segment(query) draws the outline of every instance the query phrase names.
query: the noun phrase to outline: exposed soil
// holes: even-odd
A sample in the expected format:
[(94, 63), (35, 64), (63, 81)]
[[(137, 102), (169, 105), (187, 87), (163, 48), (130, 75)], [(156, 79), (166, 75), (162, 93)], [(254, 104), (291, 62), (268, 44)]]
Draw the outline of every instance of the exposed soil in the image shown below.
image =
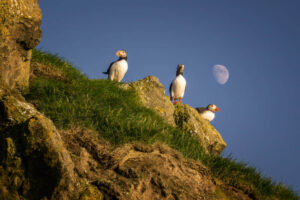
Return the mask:
[(55, 68), (51, 66), (44, 65), (36, 62), (32, 62), (31, 65), (30, 79), (34, 79), (37, 77), (43, 76), (55, 80), (66, 82), (67, 79), (66, 78), (62, 71), (57, 68)]

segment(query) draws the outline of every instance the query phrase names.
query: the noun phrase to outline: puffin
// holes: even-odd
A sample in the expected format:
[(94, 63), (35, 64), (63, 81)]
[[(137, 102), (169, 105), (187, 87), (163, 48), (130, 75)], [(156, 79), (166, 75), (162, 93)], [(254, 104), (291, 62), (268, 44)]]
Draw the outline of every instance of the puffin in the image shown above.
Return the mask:
[(172, 100), (173, 104), (176, 104), (175, 100), (179, 99), (180, 103), (182, 103), (182, 99), (184, 95), (186, 88), (186, 81), (184, 77), (183, 76), (184, 65), (182, 64), (178, 64), (176, 73), (176, 77), (171, 83), (169, 88), (170, 96)]
[(202, 118), (209, 120), (207, 121), (212, 121), (215, 117), (215, 112), (219, 112), (220, 109), (214, 104), (209, 104), (206, 108), (202, 107), (196, 108), (196, 109), (199, 113), (201, 117), (204, 117)]
[(119, 82), (122, 80), (126, 73), (128, 69), (127, 56), (127, 54), (125, 50), (118, 50), (116, 53), (116, 55), (120, 58), (116, 61), (112, 62), (106, 72), (103, 72), (103, 74), (107, 74), (108, 75), (108, 79)]

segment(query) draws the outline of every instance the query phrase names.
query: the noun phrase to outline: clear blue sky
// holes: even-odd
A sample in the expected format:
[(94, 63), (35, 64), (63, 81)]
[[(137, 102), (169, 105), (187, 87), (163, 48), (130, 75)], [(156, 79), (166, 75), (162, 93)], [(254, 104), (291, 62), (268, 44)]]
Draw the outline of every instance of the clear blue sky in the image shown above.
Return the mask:
[[(187, 1), (177, 0), (132, 0), (128, 1), (114, 0), (105, 1), (93, 0), (86, 1), (78, 0), (40, 0), (40, 4), (43, 14), (43, 36), (39, 48), (56, 53), (74, 63), (77, 67), (91, 78), (106, 78), (101, 72), (106, 70), (110, 62), (116, 59), (115, 52), (119, 49), (126, 49), (128, 56), (129, 69), (124, 81), (135, 81), (149, 75), (156, 75), (167, 89), (170, 82), (174, 78), (177, 64), (181, 63), (185, 65), (184, 75), (187, 81), (187, 89), (183, 102), (196, 107), (213, 103), (219, 106), (220, 110), (212, 124), (217, 128), (228, 145), (224, 154), (231, 153), (233, 157), (258, 168), (266, 175), (292, 186), (295, 190), (300, 191), (300, 119), (299, 115), (300, 91), (300, 1), (294, 0), (285, 1), (269, 0), (249, 0), (245, 1), (231, 0), (206, 1), (194, 0)], [(211, 68), (216, 64), (226, 65), (230, 72), (229, 81), (224, 85), (219, 85), (214, 79)]]

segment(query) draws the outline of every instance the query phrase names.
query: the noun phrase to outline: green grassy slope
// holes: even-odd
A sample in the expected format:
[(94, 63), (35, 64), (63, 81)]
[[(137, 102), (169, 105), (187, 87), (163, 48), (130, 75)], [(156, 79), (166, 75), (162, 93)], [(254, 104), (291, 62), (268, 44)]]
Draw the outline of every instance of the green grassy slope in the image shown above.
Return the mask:
[(101, 136), (109, 141), (114, 145), (119, 145), (127, 142), (136, 141), (140, 141), (145, 143), (162, 142), (181, 152), (185, 156), (193, 159), (200, 160), (211, 169), (212, 173), (218, 178), (232, 186), (240, 188), (256, 198), (261, 199), (274, 199), (275, 197), (279, 199), (298, 199), (297, 194), (292, 190), (281, 184), (275, 183), (270, 179), (263, 176), (254, 168), (242, 163), (229, 158), (218, 157), (205, 154), (199, 143), (188, 134), (170, 126), (152, 111), (142, 106), (136, 93), (132, 90), (124, 90), (118, 86), (123, 83), (117, 83), (106, 80), (91, 80), (84, 76), (69, 63), (55, 55), (35, 50), (33, 52), (32, 64), (39, 63), (44, 66), (51, 68), (56, 72), (63, 73), (63, 77), (59, 80), (51, 77), (51, 72), (46, 76), (41, 75), (31, 80), (30, 87), (30, 92), (26, 95), (26, 99), (36, 105), (38, 109), (52, 119), (56, 126), (61, 129), (67, 129), (74, 125), (84, 127), (98, 131)]

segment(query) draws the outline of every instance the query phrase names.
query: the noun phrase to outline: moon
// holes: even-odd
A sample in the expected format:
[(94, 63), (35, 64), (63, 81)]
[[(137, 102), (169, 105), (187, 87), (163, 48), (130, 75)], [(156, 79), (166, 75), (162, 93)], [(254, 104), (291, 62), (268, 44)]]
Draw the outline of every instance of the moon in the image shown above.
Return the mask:
[(229, 72), (227, 68), (223, 65), (221, 65), (217, 64), (219, 65), (214, 65), (213, 68), (213, 74), (216, 80), (219, 84), (223, 85), (228, 81), (229, 77)]

